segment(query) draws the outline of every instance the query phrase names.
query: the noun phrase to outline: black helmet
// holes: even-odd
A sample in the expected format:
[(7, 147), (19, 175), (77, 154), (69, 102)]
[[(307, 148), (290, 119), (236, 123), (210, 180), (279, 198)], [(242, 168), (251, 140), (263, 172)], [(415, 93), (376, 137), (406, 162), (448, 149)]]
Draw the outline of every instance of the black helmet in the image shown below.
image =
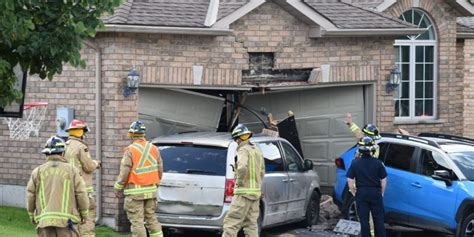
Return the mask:
[(248, 134), (251, 136), (252, 136), (252, 132), (244, 125), (242, 124), (238, 124), (233, 130), (231, 135), (233, 139), (239, 138), (240, 136)]
[(143, 122), (139, 120), (132, 122), (128, 131), (129, 135), (132, 134), (145, 134), (146, 130), (146, 128)]
[(46, 147), (40, 152), (47, 155), (56, 154), (62, 154), (65, 150), (65, 144), (64, 140), (59, 137), (55, 136), (52, 136), (52, 137), (48, 139), (44, 147)]
[(365, 135), (368, 136), (372, 137), (374, 140), (378, 140), (382, 137), (379, 135), (379, 131), (378, 129), (375, 125), (371, 124), (366, 124), (363, 128), (362, 130)]
[(358, 149), (359, 153), (364, 154), (370, 154), (376, 151), (376, 146), (375, 142), (373, 138), (369, 136), (364, 136), (358, 143)]

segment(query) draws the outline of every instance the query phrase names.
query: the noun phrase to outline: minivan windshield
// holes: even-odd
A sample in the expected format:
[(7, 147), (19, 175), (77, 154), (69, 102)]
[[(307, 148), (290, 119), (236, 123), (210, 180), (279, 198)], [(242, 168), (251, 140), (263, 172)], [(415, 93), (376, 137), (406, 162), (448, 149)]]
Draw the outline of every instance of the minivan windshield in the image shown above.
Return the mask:
[(466, 177), (468, 179), (472, 181), (474, 181), (474, 151), (465, 151), (463, 152), (451, 153), (452, 160), (454, 161), (461, 171)]
[(163, 162), (164, 172), (171, 173), (178, 173), (189, 174), (206, 175), (225, 176), (226, 170), (226, 166), (227, 148), (206, 146), (186, 145), (179, 144), (173, 145), (166, 144), (162, 145), (158, 145)]

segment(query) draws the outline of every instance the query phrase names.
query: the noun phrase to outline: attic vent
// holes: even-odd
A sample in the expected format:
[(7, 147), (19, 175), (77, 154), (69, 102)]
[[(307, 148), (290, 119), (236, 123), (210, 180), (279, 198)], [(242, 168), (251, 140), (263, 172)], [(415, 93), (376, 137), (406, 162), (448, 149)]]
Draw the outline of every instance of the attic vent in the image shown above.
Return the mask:
[(255, 52), (253, 53), (249, 53), (249, 66), (250, 70), (258, 71), (263, 70), (269, 70), (273, 69), (274, 65), (274, 53), (270, 52), (271, 53), (265, 52), (266, 53), (260, 52)]

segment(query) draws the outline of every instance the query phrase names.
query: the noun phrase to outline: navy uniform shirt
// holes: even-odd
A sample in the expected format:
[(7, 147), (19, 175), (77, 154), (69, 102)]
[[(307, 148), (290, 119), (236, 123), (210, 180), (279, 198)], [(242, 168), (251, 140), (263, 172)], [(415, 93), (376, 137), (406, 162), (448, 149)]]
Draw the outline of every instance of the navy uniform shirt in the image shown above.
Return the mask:
[(356, 187), (376, 187), (381, 188), (381, 179), (387, 178), (387, 174), (385, 168), (382, 162), (378, 159), (373, 158), (368, 155), (362, 155), (361, 158), (358, 158), (353, 161), (346, 176), (351, 179), (355, 179), (356, 183)]

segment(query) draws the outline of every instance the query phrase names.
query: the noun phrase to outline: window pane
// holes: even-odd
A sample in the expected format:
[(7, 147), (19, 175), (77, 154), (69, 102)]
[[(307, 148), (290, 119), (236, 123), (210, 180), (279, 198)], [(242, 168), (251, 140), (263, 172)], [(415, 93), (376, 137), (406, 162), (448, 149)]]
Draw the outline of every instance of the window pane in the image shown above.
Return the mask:
[(414, 16), (413, 23), (416, 25), (418, 25), (420, 22), (422, 16), (423, 15), (418, 12), (419, 11), (414, 11)]
[[(403, 15), (405, 21), (411, 23), (413, 23), (412, 18), (413, 20), (412, 15), (413, 14), (412, 10), (408, 10), (410, 11), (405, 12)], [(403, 21), (403, 18), (402, 19)]]
[(416, 55), (415, 59), (416, 57), (416, 61), (417, 63), (419, 62), (423, 62), (424, 56), (424, 46), (416, 46), (415, 51), (416, 49)]
[(435, 170), (445, 170), (450, 171), (449, 166), (439, 153), (426, 150), (423, 149), (420, 158), (421, 156), (421, 166), (419, 170), (419, 173), (426, 176), (431, 176), (433, 175)]
[(401, 85), (402, 83), (401, 90), (401, 98), (408, 99), (409, 97), (409, 82), (402, 82)]
[(173, 173), (184, 173), (200, 175), (208, 175), (225, 176), (226, 171), (227, 153), (227, 148), (204, 146), (170, 145), (162, 145), (164, 146), (159, 146), (160, 154), (163, 160), (164, 172)]
[(409, 116), (409, 100), (398, 100), (396, 101), (395, 102), (395, 116), (398, 117), (405, 117)]
[(423, 107), (424, 105), (423, 100), (415, 100), (415, 116), (422, 116), (424, 111), (424, 107)]
[(424, 97), (427, 98), (433, 98), (433, 82), (426, 82), (425, 85), (425, 93)]
[(401, 52), (402, 54), (402, 62), (409, 63), (410, 61), (410, 47), (408, 46), (401, 46), (402, 48)]
[(410, 164), (412, 156), (414, 151), (414, 147), (396, 144), (390, 144), (388, 151), (385, 158), (385, 165), (393, 168), (408, 171), (410, 171)]
[(433, 110), (433, 100), (426, 100), (424, 101), (425, 105), (424, 104), (425, 109), (424, 116), (432, 116), (434, 115)]
[(424, 98), (424, 83), (422, 82), (416, 82), (415, 87), (415, 98), (420, 99)]
[(294, 149), (287, 143), (286, 142), (282, 142), (283, 149), (285, 154), (286, 162), (287, 167), (288, 171), (292, 172), (299, 171), (303, 171), (303, 163), (301, 159)]
[(416, 64), (415, 71), (415, 80), (418, 81), (423, 81), (424, 79), (424, 73), (423, 68), (424, 70), (424, 65), (422, 64)]
[(434, 47), (432, 46), (425, 46), (425, 62), (434, 62)]
[(262, 143), (257, 143), (258, 146), (261, 150), (264, 157), (265, 165), (265, 169), (267, 173), (284, 171), (284, 167), (283, 160), (281, 156), (280, 151), (276, 142), (260, 142)]
[(401, 57), (400, 58), (401, 54), (401, 47), (399, 46), (394, 46), (394, 52), (396, 56), (395, 62), (398, 63), (400, 61)]
[(433, 75), (433, 64), (425, 64), (425, 80), (430, 81), (434, 80)]
[(403, 64), (401, 67), (401, 80), (404, 81), (409, 81), (409, 64)]

